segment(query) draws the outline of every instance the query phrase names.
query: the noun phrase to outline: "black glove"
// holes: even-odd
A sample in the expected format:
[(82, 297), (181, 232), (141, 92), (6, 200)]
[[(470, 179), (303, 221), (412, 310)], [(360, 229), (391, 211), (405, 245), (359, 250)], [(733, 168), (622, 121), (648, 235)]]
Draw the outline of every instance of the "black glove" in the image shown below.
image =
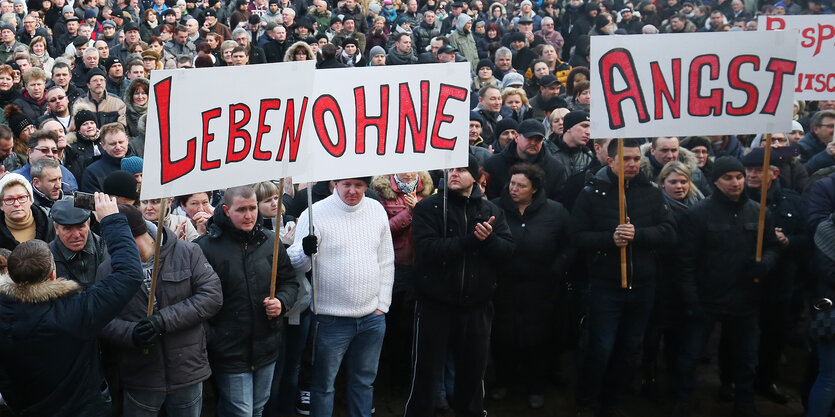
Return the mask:
[(315, 235), (311, 235), (305, 236), (302, 240), (302, 245), (304, 254), (310, 256), (317, 253), (318, 249), (318, 239)]
[(761, 261), (757, 261), (751, 258), (747, 263), (745, 267), (745, 271), (748, 277), (754, 279), (754, 278), (761, 279), (765, 279), (769, 272), (769, 267), (765, 263)]
[(157, 312), (151, 316), (146, 317), (137, 322), (134, 327), (132, 336), (134, 344), (138, 347), (145, 348), (152, 346), (155, 344), (157, 338), (165, 333), (165, 327), (163, 318)]

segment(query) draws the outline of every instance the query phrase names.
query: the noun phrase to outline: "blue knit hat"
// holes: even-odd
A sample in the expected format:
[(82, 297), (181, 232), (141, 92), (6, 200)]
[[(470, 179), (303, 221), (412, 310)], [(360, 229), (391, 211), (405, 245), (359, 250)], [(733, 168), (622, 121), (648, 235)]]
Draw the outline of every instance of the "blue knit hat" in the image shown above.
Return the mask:
[(121, 169), (130, 173), (134, 175), (143, 172), (143, 159), (137, 156), (131, 156), (129, 157), (122, 158), (121, 163)]

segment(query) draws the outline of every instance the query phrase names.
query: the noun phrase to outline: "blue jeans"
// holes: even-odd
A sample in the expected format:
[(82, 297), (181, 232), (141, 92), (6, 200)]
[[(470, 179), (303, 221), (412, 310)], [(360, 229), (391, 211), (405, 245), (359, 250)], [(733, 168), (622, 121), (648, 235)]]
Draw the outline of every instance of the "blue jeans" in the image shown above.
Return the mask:
[(376, 376), (385, 330), (385, 315), (373, 313), (363, 317), (354, 318), (319, 315), (314, 316), (313, 372), (311, 386), (311, 417), (330, 417), (333, 411), (334, 393), (334, 382), (341, 363), (345, 361), (348, 414), (352, 417), (370, 417), (373, 397), (373, 383)]
[(814, 384), (811, 389), (809, 400), (807, 417), (825, 417), (829, 416), (833, 403), (835, 403), (835, 340), (829, 340), (821, 341), (817, 346), (819, 362), (819, 372)]
[(202, 383), (198, 383), (188, 387), (168, 392), (137, 390), (124, 390), (123, 416), (128, 417), (156, 417), (164, 405), (166, 413), (169, 417), (200, 417), (202, 405)]
[(218, 387), (218, 406), (217, 413), (219, 417), (260, 417), (263, 413), (264, 407), (270, 396), (270, 391), (275, 365), (275, 361), (251, 372), (239, 373), (213, 373)]

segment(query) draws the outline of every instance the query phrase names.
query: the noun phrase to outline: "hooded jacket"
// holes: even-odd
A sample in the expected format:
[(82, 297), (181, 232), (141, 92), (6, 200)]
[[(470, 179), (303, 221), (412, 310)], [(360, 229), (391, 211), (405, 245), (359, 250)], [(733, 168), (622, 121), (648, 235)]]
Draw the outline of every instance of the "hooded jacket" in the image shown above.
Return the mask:
[[(165, 334), (145, 353), (133, 344), (133, 330), (137, 322), (147, 315), (149, 289), (142, 285), (119, 314), (102, 330), (102, 337), (119, 347), (119, 374), (121, 383), (126, 390), (160, 391), (171, 391), (184, 388), (208, 379), (211, 373), (206, 350), (206, 338), (203, 324), (220, 310), (223, 300), (220, 280), (196, 244), (177, 239), (176, 235), (167, 228), (161, 228), (164, 238), (160, 248), (160, 267), (155, 296), (158, 312), (165, 322)], [(107, 260), (99, 267), (98, 277), (107, 276), (112, 270), (111, 260)]]
[[(260, 214), (253, 229), (247, 233), (235, 228), (229, 218), (222, 209), (217, 209), (208, 224), (207, 232), (195, 241), (219, 277), (222, 285), (223, 305), (220, 311), (209, 320), (207, 344), (210, 363), (213, 371), (227, 373), (248, 372), (275, 362), (278, 357), (284, 320), (268, 320), (263, 301), (269, 294), (275, 234), (263, 228)], [(283, 245), (279, 245), (279, 254), (275, 298), (280, 300), (283, 314), (291, 308), (298, 292), (298, 283), (295, 279), (295, 273)]]
[(133, 96), (139, 84), (142, 83), (145, 87), (146, 92), (150, 91), (149, 80), (145, 78), (140, 77), (130, 80), (130, 81), (124, 95), (123, 100), (126, 105), (126, 130), (127, 134), (131, 139), (141, 134), (138, 125), (140, 117), (146, 114), (148, 109), (147, 104), (141, 107), (133, 104)]
[(144, 277), (137, 249), (124, 214), (113, 214), (102, 219), (101, 226), (113, 263), (113, 272), (106, 278), (83, 293), (78, 283), (61, 279), (29, 285), (18, 285), (4, 277), (0, 284), (0, 358), (0, 391), (6, 401), (17, 414), (23, 416), (65, 416), (90, 417), (110, 415), (110, 407), (103, 398), (101, 388), (104, 381), (101, 370), (97, 337), (102, 329), (135, 294)]
[(479, 59), (477, 47), (471, 30), (465, 33), (464, 30), (465, 25), (473, 19), (468, 16), (469, 15), (463, 14), (458, 17), (455, 31), (450, 36), (450, 45), (457, 49), (467, 60), (471, 65), (473, 73), (475, 72)]

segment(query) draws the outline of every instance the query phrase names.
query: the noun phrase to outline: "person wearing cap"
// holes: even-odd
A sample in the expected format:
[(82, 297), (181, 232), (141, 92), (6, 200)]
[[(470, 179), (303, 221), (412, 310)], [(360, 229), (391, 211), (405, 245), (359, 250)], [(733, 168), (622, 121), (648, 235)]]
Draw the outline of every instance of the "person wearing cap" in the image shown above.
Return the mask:
[(735, 415), (757, 416), (754, 406), (754, 387), (759, 336), (757, 325), (761, 293), (771, 271), (777, 263), (781, 244), (776, 233), (773, 213), (766, 211), (761, 260), (757, 261), (754, 256), (757, 245), (757, 227), (749, 227), (758, 223), (759, 205), (744, 192), (746, 166), (734, 157), (721, 157), (715, 160), (711, 177), (715, 190), (711, 195), (689, 210), (679, 229), (679, 252), (680, 268), (676, 276), (686, 316), (684, 338), (678, 358), (676, 384), (676, 409), (682, 416), (692, 408), (694, 380), (693, 371), (700, 358), (706, 342), (716, 323), (721, 322), (730, 338), (732, 349)]
[(225, 40), (230, 40), (232, 37), (231, 29), (218, 19), (218, 11), (214, 7), (210, 7), (204, 11), (205, 17), (201, 31), (206, 32), (212, 32), (221, 36)]
[[(607, 152), (607, 166), (597, 172), (586, 184), (574, 203), (570, 225), (570, 241), (580, 252), (585, 259), (588, 283), (588, 298), (597, 301), (590, 303), (587, 319), (590, 343), (579, 375), (575, 397), (579, 416), (592, 415), (622, 415), (620, 410), (624, 386), (615, 382), (628, 380), (638, 361), (645, 330), (653, 304), (658, 263), (656, 251), (675, 242), (675, 223), (660, 190), (652, 184), (640, 170), (640, 151), (638, 142), (631, 139), (623, 139), (623, 164), (627, 213), (625, 223), (619, 222), (618, 197), (618, 170), (619, 160), (617, 139), (609, 142)], [(633, 266), (627, 270), (626, 288), (621, 287), (621, 247), (627, 247), (627, 264)], [(602, 388), (613, 386), (613, 390)]]
[(496, 124), (496, 133), (497, 139), (490, 145), (494, 153), (501, 153), (510, 143), (515, 141), (518, 136), (518, 124), (513, 118), (504, 118)]
[(57, 276), (77, 282), (85, 290), (89, 288), (96, 282), (96, 271), (108, 256), (104, 239), (90, 230), (90, 211), (74, 206), (72, 199), (55, 201), (50, 213), (55, 231), (55, 237), (50, 243), (50, 249), (54, 258)]
[(484, 171), (491, 177), (485, 194), (490, 198), (498, 198), (510, 180), (509, 171), (512, 166), (518, 163), (530, 163), (538, 166), (545, 172), (546, 178), (544, 190), (549, 198), (556, 199), (566, 180), (565, 168), (562, 163), (550, 156), (548, 152), (543, 149), (545, 130), (541, 122), (531, 119), (527, 119), (518, 124), (516, 141), (510, 143), (499, 153), (492, 156), (484, 165)]
[(467, 166), (449, 170), (447, 176), (448, 196), (446, 201), (440, 192), (423, 199), (413, 210), (412, 237), (415, 246), (416, 288), (415, 325), (413, 340), (413, 378), (404, 416), (408, 417), (433, 415), (435, 408), (435, 392), (449, 352), (455, 356), (455, 394), (452, 408), (458, 416), (484, 416), (483, 381), (487, 364), (493, 308), (492, 301), (499, 267), (510, 260), (515, 245), (502, 210), (484, 198), (480, 187), (476, 182), (480, 175), (478, 161), (470, 155)]
[[(127, 216), (129, 229), (137, 246), (144, 271), (144, 283), (116, 316), (102, 330), (101, 337), (114, 345), (120, 382), (124, 397), (122, 413), (126, 416), (136, 416), (159, 412), (164, 407), (170, 416), (199, 416), (202, 405), (202, 383), (212, 374), (204, 344), (206, 339), (206, 322), (222, 309), (223, 295), (218, 275), (196, 244), (177, 239), (173, 231), (166, 228), (150, 230), (140, 211), (131, 205), (119, 204), (119, 212)], [(148, 294), (154, 262), (160, 263), (152, 316), (147, 316)], [(98, 278), (110, 275), (113, 258), (104, 261), (98, 271)], [(158, 262), (154, 258), (156, 239), (161, 239)]]
[(532, 32), (541, 30), (542, 17), (533, 11), (532, 1), (528, 0), (523, 0), (520, 4), (520, 11), (516, 19), (515, 18), (514, 26), (517, 26), (524, 18), (527, 23), (528, 19), (532, 25)]
[(492, 85), (498, 88), (501, 86), (500, 82), (494, 75), (494, 67), (493, 63), (489, 58), (479, 60), (476, 66), (476, 74), (473, 78), (471, 89), (472, 93), (476, 93), (484, 87), (488, 85)]
[(545, 146), (549, 153), (553, 157), (562, 164), (565, 170), (566, 177), (570, 177), (585, 170), (596, 159), (593, 153), (587, 145), (590, 138), (590, 123), (589, 113), (582, 111), (571, 111), (563, 117), (563, 135), (559, 136), (547, 141)]
[(698, 160), (692, 152), (687, 149), (680, 146), (679, 138), (675, 136), (669, 137), (655, 137), (648, 143), (641, 146), (642, 153), (641, 168), (653, 184), (664, 165), (671, 161), (677, 160), (685, 164), (691, 171), (691, 181), (697, 187), (701, 194), (707, 196), (712, 193), (712, 188), (708, 179), (698, 168)]
[(439, 48), (437, 55), (438, 63), (452, 63), (456, 62), (457, 50), (453, 47), (449, 45), (446, 45)]
[(476, 159), (480, 167), (493, 155), (493, 151), (490, 147), (491, 145), (485, 142), (481, 135), (482, 133), (484, 122), (484, 118), (478, 112), (472, 111), (470, 114), (468, 137), (469, 141), (469, 155)]
[(7, 23), (0, 23), (0, 41), (3, 41), (0, 45), (0, 62), (5, 62), (12, 58), (16, 49), (22, 46), (27, 46), (17, 40), (15, 31), (13, 26)]
[(360, 50), (357, 39), (349, 38), (343, 40), (342, 51), (338, 59), (338, 61), (347, 67), (363, 67), (367, 65), (367, 61)]
[(139, 191), (138, 183), (133, 174), (123, 170), (117, 170), (107, 175), (102, 184), (102, 192), (110, 196), (114, 196), (119, 204), (126, 204), (138, 207)]
[(382, 205), (363, 196), (371, 181), (371, 177), (339, 179), (335, 181), (332, 195), (314, 204), (314, 234), (309, 234), (308, 214), (306, 210), (298, 217), (295, 240), (287, 250), (294, 267), (300, 272), (310, 271), (314, 262), (316, 267), (311, 278), (317, 291), (312, 302), (316, 331), (313, 353), (314, 366), (311, 384), (310, 413), (314, 416), (332, 415), (334, 403), (334, 383), (341, 363), (345, 365), (348, 381), (346, 402), (353, 415), (371, 415), (373, 391), (385, 330), (385, 316), (391, 303), (394, 277), (394, 251), (388, 217)]
[(270, 63), (277, 62), (283, 62), (286, 55), (286, 52), (292, 44), (292, 40), (288, 40), (288, 33), (286, 28), (281, 25), (276, 25), (269, 34), (271, 40), (264, 45), (263, 49), (266, 61)]
[[(67, 4), (61, 7), (54, 6), (47, 14), (47, 26), (52, 28), (52, 34), (55, 42), (68, 32), (67, 22), (72, 18), (76, 18), (74, 8)], [(60, 16), (51, 24), (48, 22), (53, 10), (60, 10)], [(62, 52), (64, 48), (59, 48), (56, 42), (56, 51)]]
[(619, 29), (623, 29), (629, 34), (641, 34), (644, 24), (637, 15), (636, 17), (632, 8), (627, 6), (621, 9), (619, 13), (620, 19), (617, 24)]
[(130, 53), (129, 47), (137, 42), (141, 41), (139, 27), (135, 22), (129, 22), (123, 26), (124, 42), (119, 42), (112, 46), (111, 45), (110, 56), (119, 59), (122, 64), (127, 63), (127, 60)]
[(477, 47), (471, 29), (473, 25), (472, 18), (466, 14), (462, 14), (457, 18), (456, 29), (450, 36), (450, 46), (458, 50), (463, 57), (471, 64), (472, 71), (476, 71), (479, 59)]
[(385, 66), (386, 56), (385, 49), (381, 46), (378, 45), (371, 48), (369, 55), (370, 58), (368, 66)]
[(110, 56), (105, 60), (104, 64), (106, 75), (106, 89), (108, 93), (121, 98), (125, 93), (130, 82), (124, 75), (124, 61), (115, 56)]
[(539, 79), (539, 94), (530, 99), (530, 105), (533, 111), (533, 117), (541, 123), (545, 118), (545, 112), (543, 106), (546, 101), (559, 96), (561, 85), (554, 75), (548, 74)]
[(97, 124), (100, 126), (111, 123), (117, 122), (124, 126), (126, 122), (126, 105), (121, 99), (114, 95), (107, 92), (105, 88), (106, 82), (106, 73), (101, 68), (92, 68), (87, 73), (87, 95), (83, 96), (76, 100), (74, 106), (81, 104), (88, 106), (95, 113)]
[(21, 113), (19, 107), (13, 104), (7, 104), (3, 110), (4, 117), (10, 127), (13, 137), (13, 145), (12, 152), (2, 161), (7, 173), (16, 170), (25, 165), (28, 157), (28, 150), (29, 136), (35, 132), (34, 123)]
[(0, 379), (0, 392), (15, 414), (26, 415), (102, 416), (111, 414), (110, 406), (101, 391), (104, 381), (101, 370), (98, 337), (102, 329), (134, 295), (142, 283), (143, 273), (136, 245), (131, 237), (127, 221), (118, 211), (116, 202), (99, 193), (96, 197), (96, 217), (100, 221), (107, 246), (113, 262), (113, 273), (85, 291), (75, 282), (58, 277), (49, 246), (44, 242), (36, 240), (21, 244), (8, 258), (8, 269), (11, 280), (0, 284), (0, 314), (8, 319), (0, 322), (0, 348), (4, 353), (4, 360), (0, 364), (0, 373), (9, 377)]
[(20, 174), (12, 173), (7, 173), (0, 180), (0, 196), (2, 200), (0, 207), (0, 247), (12, 250), (21, 243), (34, 239), (49, 241), (54, 237), (54, 232), (49, 218), (45, 211), (34, 205), (34, 198), (31, 183)]
[(332, 43), (337, 46), (342, 46), (346, 40), (351, 39), (355, 40), (359, 51), (362, 55), (366, 50), (366, 38), (365, 34), (361, 33), (356, 30), (356, 23), (353, 16), (345, 16), (343, 19), (342, 29), (335, 35), (331, 42)]
[(73, 15), (65, 19), (66, 20), (63, 25), (56, 24), (56, 30), (59, 26), (64, 28), (63, 32), (57, 33), (53, 29), (53, 43), (54, 51), (61, 53), (66, 52), (68, 46), (72, 44), (74, 39), (78, 36), (78, 31), (81, 19), (74, 15)]
[[(335, 14), (339, 14), (345, 16), (353, 16), (355, 23), (357, 32), (362, 33), (367, 33), (369, 28), (365, 17), (366, 17), (360, 4), (355, 0), (347, 0), (337, 9)], [(419, 17), (415, 23), (415, 27), (420, 21)], [(417, 11), (416, 7), (414, 11)]]

